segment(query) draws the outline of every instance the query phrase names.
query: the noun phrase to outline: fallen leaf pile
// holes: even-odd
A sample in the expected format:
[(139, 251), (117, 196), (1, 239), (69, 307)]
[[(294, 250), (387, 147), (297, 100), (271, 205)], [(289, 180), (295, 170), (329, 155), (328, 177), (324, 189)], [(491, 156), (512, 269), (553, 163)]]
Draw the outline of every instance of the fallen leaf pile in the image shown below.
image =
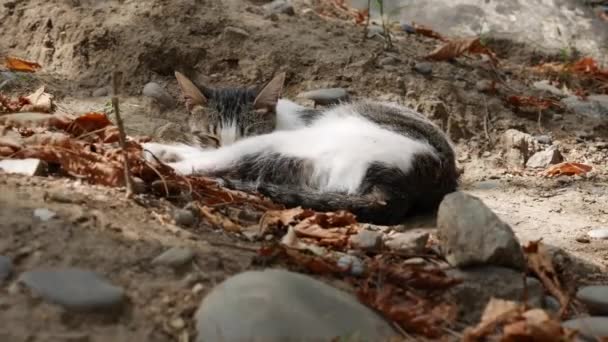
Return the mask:
[(27, 96), (22, 96), (16, 99), (11, 99), (1, 94), (0, 95), (0, 116), (4, 113), (25, 112), (38, 112), (49, 113), (52, 108), (52, 95), (45, 92), (45, 88), (41, 87), (35, 92)]
[[(594, 59), (590, 57), (585, 57), (575, 62), (569, 63), (560, 63), (554, 62), (541, 64), (530, 68), (532, 72), (559, 79), (563, 82), (570, 83), (572, 87), (576, 88), (584, 85), (587, 89), (594, 89), (594, 92), (608, 92), (608, 68), (601, 68), (598, 62)], [(589, 90), (577, 89), (574, 93), (585, 94)], [(573, 77), (574, 80), (568, 79)]]
[(484, 312), (480, 323), (475, 327), (466, 329), (462, 340), (466, 342), (482, 341), (484, 339), (514, 342), (519, 341), (537, 341), (541, 342), (560, 341), (575, 341), (575, 332), (562, 328), (560, 322), (542, 309), (527, 309), (520, 303), (493, 298), (487, 305)]

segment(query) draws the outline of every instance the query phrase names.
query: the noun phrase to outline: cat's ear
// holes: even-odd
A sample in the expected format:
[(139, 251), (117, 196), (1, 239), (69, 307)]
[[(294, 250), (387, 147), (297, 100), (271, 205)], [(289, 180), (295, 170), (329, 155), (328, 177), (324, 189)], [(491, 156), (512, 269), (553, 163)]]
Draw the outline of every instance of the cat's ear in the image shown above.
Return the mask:
[(284, 71), (274, 77), (259, 93), (256, 98), (254, 102), (254, 109), (267, 109), (271, 108), (274, 109), (281, 95), (283, 88), (286, 75)]
[(175, 76), (182, 93), (186, 100), (187, 106), (191, 108), (195, 106), (205, 106), (207, 103), (207, 99), (196, 85), (185, 76), (182, 74), (176, 71)]

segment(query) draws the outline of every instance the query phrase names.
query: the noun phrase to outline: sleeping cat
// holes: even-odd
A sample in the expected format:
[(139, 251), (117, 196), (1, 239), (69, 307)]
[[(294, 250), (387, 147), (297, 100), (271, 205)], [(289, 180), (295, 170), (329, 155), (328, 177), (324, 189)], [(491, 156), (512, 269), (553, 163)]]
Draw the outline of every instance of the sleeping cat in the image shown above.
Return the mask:
[(421, 114), (395, 104), (370, 101), (355, 101), (318, 109), (306, 108), (281, 97), (285, 74), (279, 74), (260, 90), (249, 88), (217, 89), (198, 87), (177, 71), (176, 77), (184, 95), (189, 113), (189, 123), (193, 144), (168, 145), (149, 143), (143, 147), (161, 160), (175, 160), (168, 164), (182, 175), (198, 174), (225, 179), (229, 187), (246, 191), (255, 191), (289, 207), (300, 206), (322, 211), (348, 210), (356, 214), (359, 221), (380, 224), (397, 224), (412, 214), (436, 208), (445, 194), (455, 191), (458, 183), (455, 155), (449, 141), (439, 128)]

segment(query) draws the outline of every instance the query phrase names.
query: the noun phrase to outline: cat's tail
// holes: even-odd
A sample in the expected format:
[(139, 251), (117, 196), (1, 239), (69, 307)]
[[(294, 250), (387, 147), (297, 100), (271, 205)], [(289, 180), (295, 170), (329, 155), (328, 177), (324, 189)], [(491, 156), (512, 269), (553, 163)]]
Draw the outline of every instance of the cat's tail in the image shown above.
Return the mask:
[(352, 195), (339, 192), (321, 192), (316, 189), (296, 187), (288, 185), (279, 185), (268, 183), (249, 182), (226, 180), (226, 186), (233, 189), (248, 192), (257, 192), (267, 197), (273, 201), (284, 205), (288, 208), (299, 206), (305, 208), (325, 212), (341, 210), (346, 210), (356, 215), (358, 221), (363, 222), (371, 222), (377, 224), (395, 224), (400, 223), (409, 212), (410, 204), (405, 198), (401, 198), (399, 201), (383, 202), (370, 196)]

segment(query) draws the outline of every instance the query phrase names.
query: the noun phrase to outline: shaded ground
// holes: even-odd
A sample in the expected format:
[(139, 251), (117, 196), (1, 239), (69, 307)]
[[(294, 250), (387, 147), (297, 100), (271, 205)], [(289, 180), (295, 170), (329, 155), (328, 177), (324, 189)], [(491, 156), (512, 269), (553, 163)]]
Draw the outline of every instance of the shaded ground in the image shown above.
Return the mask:
[[(310, 11), (306, 1), (295, 1), (296, 16), (267, 17), (257, 5), (243, 1), (170, 1), (158, 0), (110, 2), (86, 1), (31, 1), (6, 1), (0, 15), (0, 51), (40, 62), (45, 68), (35, 76), (23, 76), (3, 91), (21, 95), (43, 83), (55, 96), (60, 110), (74, 113), (104, 110), (109, 97), (91, 97), (93, 91), (108, 86), (109, 72), (116, 66), (126, 74), (121, 101), (128, 132), (159, 137), (159, 127), (172, 123), (179, 125), (185, 116), (182, 106), (163, 112), (152, 99), (139, 96), (144, 83), (155, 80), (176, 96), (178, 87), (171, 75), (174, 70), (182, 70), (211, 85), (251, 84), (267, 80), (280, 69), (288, 72), (286, 97), (294, 97), (300, 90), (324, 87), (346, 87), (356, 96), (403, 102), (422, 111), (444, 127), (455, 142), (464, 171), (463, 188), (480, 197), (506, 221), (510, 223), (522, 240), (543, 238), (547, 243), (563, 248), (591, 266), (608, 267), (607, 242), (595, 240), (584, 244), (575, 240), (591, 228), (608, 227), (608, 174), (605, 167), (608, 151), (595, 149), (592, 141), (577, 141), (577, 132), (588, 130), (598, 141), (608, 137), (607, 123), (561, 111), (562, 119), (556, 120), (549, 109), (539, 126), (536, 115), (515, 111), (496, 95), (482, 94), (476, 85), (479, 80), (506, 78), (510, 88), (522, 93), (530, 92), (530, 75), (522, 69), (521, 61), (539, 61), (534, 49), (497, 40), (494, 47), (504, 61), (498, 73), (473, 59), (433, 64), (433, 77), (420, 75), (411, 67), (438, 44), (429, 38), (396, 34), (396, 51), (384, 52), (382, 39), (374, 38), (361, 42), (361, 30), (346, 22), (323, 20)], [(31, 267), (47, 265), (82, 266), (99, 272), (126, 289), (131, 301), (124, 314), (110, 318), (67, 313), (19, 292), (11, 281), (2, 285), (1, 292), (14, 294), (0, 296), (0, 341), (75, 341), (86, 335), (89, 341), (185, 341), (184, 336), (193, 336), (190, 318), (199, 301), (209, 288), (229, 275), (250, 267), (253, 254), (222, 232), (215, 231), (205, 222), (186, 230), (169, 223), (170, 203), (155, 199), (143, 206), (125, 199), (121, 190), (84, 185), (74, 180), (31, 178), (0, 175), (0, 253), (15, 258), (16, 274)], [(506, 128), (516, 128), (534, 134), (551, 134), (568, 160), (590, 163), (596, 169), (589, 179), (574, 178), (545, 180), (531, 172), (519, 173), (509, 169), (501, 162), (499, 136)], [(167, 247), (186, 244), (198, 251), (195, 264), (181, 271), (150, 265), (150, 261)], [(82, 203), (61, 203), (43, 198), (46, 192), (67, 192), (69, 197), (83, 196)], [(58, 217), (42, 223), (33, 217), (33, 209), (42, 207), (57, 211)], [(595, 281), (601, 280), (596, 268), (575, 269), (579, 276)], [(229, 25), (247, 30), (249, 36), (234, 36), (224, 31)], [(185, 328), (171, 328), (171, 322), (180, 316), (188, 324)], [(384, 64), (379, 61), (392, 56), (395, 62)], [(233, 247), (217, 246), (217, 242), (226, 242)]]

